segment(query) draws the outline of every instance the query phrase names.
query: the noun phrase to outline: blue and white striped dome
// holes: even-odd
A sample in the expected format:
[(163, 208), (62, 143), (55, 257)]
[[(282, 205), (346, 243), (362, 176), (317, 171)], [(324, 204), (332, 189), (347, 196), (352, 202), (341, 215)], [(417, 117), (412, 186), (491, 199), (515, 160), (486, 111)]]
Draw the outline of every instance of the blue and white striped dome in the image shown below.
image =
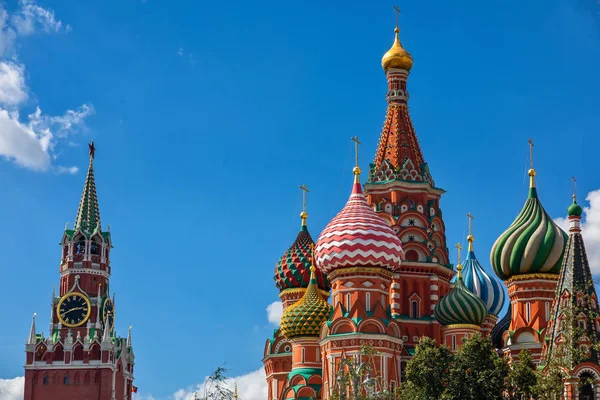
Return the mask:
[(464, 283), (468, 290), (478, 296), (486, 305), (490, 315), (498, 316), (505, 302), (506, 296), (502, 283), (494, 278), (491, 277), (486, 273), (477, 259), (473, 250), (473, 243), (474, 239), (471, 234), (467, 239), (469, 244), (467, 257), (463, 263), (463, 277)]

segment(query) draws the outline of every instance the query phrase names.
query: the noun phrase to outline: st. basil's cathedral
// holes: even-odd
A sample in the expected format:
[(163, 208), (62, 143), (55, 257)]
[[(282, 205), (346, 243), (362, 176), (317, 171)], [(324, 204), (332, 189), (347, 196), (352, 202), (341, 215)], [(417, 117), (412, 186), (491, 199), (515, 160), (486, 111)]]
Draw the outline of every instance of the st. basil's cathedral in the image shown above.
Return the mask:
[[(580, 229), (582, 210), (575, 198), (568, 209), (569, 232), (565, 233), (544, 210), (536, 189), (533, 163), (528, 172), (530, 180), (526, 201), (516, 219), (498, 238), (491, 249), (490, 262), (496, 277), (490, 276), (475, 255), (474, 236), (470, 225), (467, 254), (462, 264), (460, 258), (456, 268), (450, 262), (440, 201), (444, 191), (436, 185), (420, 147), (408, 110), (407, 80), (413, 64), (412, 55), (402, 47), (397, 26), (394, 43), (381, 59), (387, 80), (387, 110), (379, 143), (363, 187), (357, 159), (349, 200), (314, 242), (308, 230), (306, 206), (301, 215), (301, 228), (296, 239), (276, 264), (275, 279), (283, 309), (279, 329), (266, 341), (263, 360), (268, 388), (268, 400), (330, 399), (334, 392), (348, 390), (340, 387), (340, 374), (350, 359), (358, 366), (368, 362), (379, 380), (377, 390), (391, 392), (403, 382), (405, 368), (422, 336), (430, 337), (454, 351), (461, 346), (464, 339), (477, 332), (491, 339), (500, 354), (511, 360), (517, 359), (521, 350), (528, 349), (536, 363), (543, 365), (559, 354), (572, 362), (567, 367), (563, 399), (600, 398), (600, 356), (592, 345), (599, 339), (600, 323), (597, 298)], [(367, 345), (376, 352), (367, 356), (362, 351)], [(499, 318), (506, 302), (507, 311)]]

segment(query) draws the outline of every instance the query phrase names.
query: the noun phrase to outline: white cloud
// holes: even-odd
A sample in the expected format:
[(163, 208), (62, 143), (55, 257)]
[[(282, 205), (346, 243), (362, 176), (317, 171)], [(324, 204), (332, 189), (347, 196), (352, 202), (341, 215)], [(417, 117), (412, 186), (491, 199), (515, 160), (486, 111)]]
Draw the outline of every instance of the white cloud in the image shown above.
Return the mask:
[(267, 318), (270, 323), (276, 326), (280, 326), (280, 321), (283, 311), (283, 306), (281, 301), (275, 301), (267, 306), (266, 310), (267, 314)]
[[(11, 22), (18, 35), (29, 35), (37, 31), (42, 31), (47, 33), (58, 32), (62, 29), (62, 21), (55, 19), (54, 11), (40, 7), (31, 0), (19, 0), (20, 9), (11, 17)], [(69, 30), (71, 28), (67, 25), (65, 30)]]
[[(91, 105), (85, 104), (74, 110), (67, 110), (63, 115), (53, 116), (43, 114), (39, 106), (25, 120), (20, 118), (20, 111), (29, 97), (29, 90), (25, 81), (25, 66), (15, 61), (0, 60), (0, 156), (12, 161), (21, 166), (37, 171), (48, 171), (56, 158), (54, 151), (55, 146), (66, 138), (84, 127), (85, 119), (95, 111)], [(12, 54), (12, 59), (16, 60), (14, 43), (19, 36), (30, 35), (36, 32), (48, 33), (69, 30), (69, 26), (64, 26), (61, 21), (56, 19), (53, 11), (39, 6), (32, 0), (19, 0), (19, 7), (10, 15), (0, 2), (0, 58)], [(73, 174), (79, 170), (75, 167), (58, 166), (54, 170), (60, 174), (68, 173)]]
[[(236, 383), (240, 400), (263, 400), (267, 398), (267, 388), (265, 370), (261, 368), (257, 370), (244, 375), (228, 379), (225, 385), (231, 390), (233, 390)], [(174, 400), (193, 400), (196, 392), (201, 396), (205, 388), (206, 378), (205, 378), (204, 382), (193, 387), (176, 391), (173, 395)]]
[(12, 106), (20, 104), (28, 98), (27, 89), (25, 84), (24, 71), (24, 66), (13, 62), (8, 62), (0, 61), (0, 104), (7, 106)]
[(24, 396), (24, 377), (17, 377), (12, 379), (0, 379), (0, 399), (5, 400), (22, 400)]
[[(589, 206), (583, 208), (581, 228), (590, 267), (594, 275), (600, 274), (600, 189), (589, 192), (586, 197)], [(554, 221), (564, 230), (568, 232), (569, 226), (569, 222), (567, 218), (556, 218)]]
[[(93, 112), (93, 107), (85, 105), (74, 111), (69, 109), (63, 116), (50, 116), (43, 114), (39, 106), (35, 112), (29, 115), (26, 122), (20, 121), (19, 111), (10, 111), (0, 108), (0, 155), (24, 167), (38, 171), (47, 171), (52, 163), (52, 152), (58, 140), (62, 139), (83, 126), (84, 118)], [(65, 169), (57, 172), (67, 172)]]

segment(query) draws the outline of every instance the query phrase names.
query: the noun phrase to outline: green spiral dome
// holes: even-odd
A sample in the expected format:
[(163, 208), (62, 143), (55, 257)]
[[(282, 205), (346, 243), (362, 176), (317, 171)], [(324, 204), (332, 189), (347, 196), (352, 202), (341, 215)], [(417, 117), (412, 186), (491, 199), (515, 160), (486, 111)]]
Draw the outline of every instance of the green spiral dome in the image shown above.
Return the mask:
[(523, 208), (517, 217), (507, 230), (497, 239), (492, 248), (490, 256), (492, 267), (499, 278), (506, 280), (513, 276), (537, 273), (558, 274), (560, 270), (564, 251), (568, 237), (566, 233), (554, 223), (551, 217), (547, 214), (538, 198), (536, 189), (532, 180), (532, 184), (529, 190), (528, 198)]
[[(459, 274), (452, 290), (438, 302), (434, 310), (434, 316), (441, 325), (446, 326), (458, 324), (465, 324), (481, 326), (487, 315), (487, 306), (480, 298), (471, 292), (465, 286), (459, 269)], [(463, 267), (459, 263), (460, 270)]]

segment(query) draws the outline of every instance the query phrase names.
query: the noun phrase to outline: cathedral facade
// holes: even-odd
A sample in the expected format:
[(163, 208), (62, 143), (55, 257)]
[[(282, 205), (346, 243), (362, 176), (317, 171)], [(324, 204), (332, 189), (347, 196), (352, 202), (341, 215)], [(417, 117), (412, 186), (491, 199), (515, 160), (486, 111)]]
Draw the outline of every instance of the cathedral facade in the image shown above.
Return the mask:
[[(349, 393), (358, 383), (342, 381), (341, 372), (352, 366), (357, 379), (364, 379), (376, 391), (393, 391), (404, 379), (404, 370), (422, 336), (430, 337), (456, 351), (464, 339), (477, 332), (490, 337), (500, 354), (513, 361), (522, 349), (528, 349), (537, 363), (546, 364), (558, 350), (573, 355), (571, 368), (566, 372), (564, 399), (575, 399), (585, 391), (600, 399), (600, 371), (597, 352), (591, 344), (599, 339), (600, 325), (597, 299), (579, 229), (580, 207), (569, 207), (570, 236), (557, 226), (544, 209), (538, 197), (533, 166), (529, 169), (530, 186), (526, 202), (516, 219), (499, 237), (491, 250), (490, 263), (496, 277), (488, 275), (475, 255), (473, 231), (469, 228), (467, 256), (454, 267), (450, 262), (440, 201), (444, 191), (436, 185), (420, 146), (409, 112), (407, 82), (413, 63), (412, 55), (402, 47), (397, 26), (393, 46), (383, 55), (382, 64), (387, 80), (387, 108), (380, 140), (363, 186), (358, 162), (354, 170), (354, 180), (348, 202), (314, 241), (308, 231), (306, 209), (301, 215), (301, 229), (295, 241), (280, 259), (275, 270), (275, 280), (283, 306), (280, 328), (266, 341), (263, 358), (268, 388), (268, 400), (329, 399), (335, 393)], [(571, 304), (578, 306), (576, 327), (562, 323)], [(575, 339), (570, 339), (572, 328), (581, 331)], [(370, 365), (366, 374), (360, 370), (366, 364)], [(580, 384), (585, 377), (588, 386)]]

